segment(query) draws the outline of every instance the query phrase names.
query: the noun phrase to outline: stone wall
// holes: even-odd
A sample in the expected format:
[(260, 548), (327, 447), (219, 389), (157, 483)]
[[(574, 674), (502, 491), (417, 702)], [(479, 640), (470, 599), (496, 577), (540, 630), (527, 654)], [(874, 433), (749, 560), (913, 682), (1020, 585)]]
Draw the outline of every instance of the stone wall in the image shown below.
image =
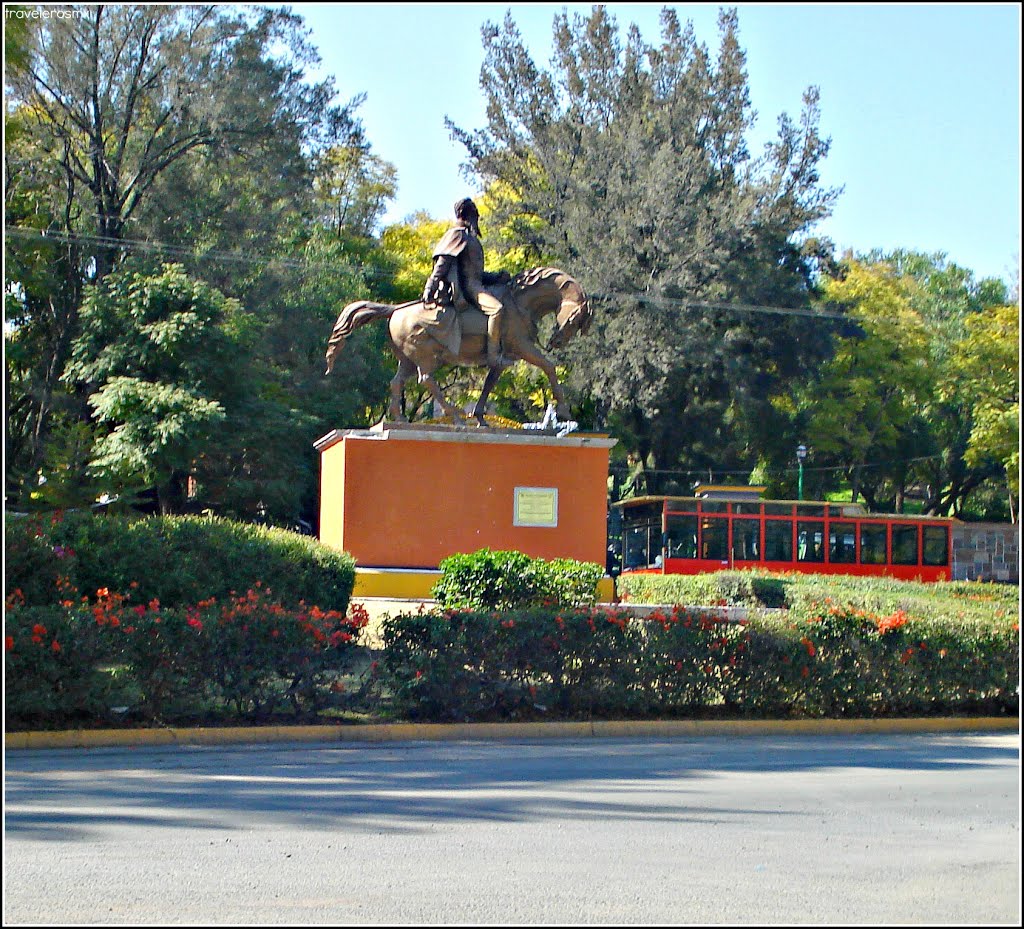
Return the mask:
[(952, 576), (954, 580), (980, 580), (1019, 583), (1019, 524), (989, 523), (955, 523), (952, 532), (953, 555)]

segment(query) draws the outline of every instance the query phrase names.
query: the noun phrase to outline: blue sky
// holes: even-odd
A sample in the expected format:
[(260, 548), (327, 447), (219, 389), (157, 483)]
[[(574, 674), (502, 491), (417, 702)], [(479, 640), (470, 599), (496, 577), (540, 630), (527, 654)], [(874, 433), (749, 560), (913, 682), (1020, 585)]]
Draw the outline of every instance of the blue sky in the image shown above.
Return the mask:
[[(824, 185), (844, 188), (832, 217), (813, 231), (831, 237), (841, 251), (904, 248), (943, 253), (981, 278), (1019, 275), (1021, 146), (1021, 16), (1018, 4), (739, 4), (740, 44), (746, 52), (752, 104), (759, 116), (752, 142), (756, 152), (774, 133), (780, 112), (799, 117), (803, 90), (814, 84), (821, 92), (821, 132), (833, 141), (821, 175)], [(385, 220), (393, 223), (420, 209), (444, 219), (455, 200), (478, 191), (460, 172), (465, 150), (449, 137), (445, 116), (464, 129), (479, 129), (485, 124), (484, 101), (478, 83), (482, 59), (481, 26), (511, 14), (538, 66), (548, 64), (553, 18), (561, 9), (588, 15), (590, 3), (370, 3), (300, 4), (290, 5), (306, 22), (323, 60), (317, 76), (334, 75), (340, 99), (367, 94), (359, 113), (374, 152), (397, 166), (400, 191)], [(633, 22), (647, 41), (658, 40), (660, 3), (608, 3), (624, 34)], [(680, 20), (692, 20), (698, 40), (716, 50), (718, 4), (676, 4)]]

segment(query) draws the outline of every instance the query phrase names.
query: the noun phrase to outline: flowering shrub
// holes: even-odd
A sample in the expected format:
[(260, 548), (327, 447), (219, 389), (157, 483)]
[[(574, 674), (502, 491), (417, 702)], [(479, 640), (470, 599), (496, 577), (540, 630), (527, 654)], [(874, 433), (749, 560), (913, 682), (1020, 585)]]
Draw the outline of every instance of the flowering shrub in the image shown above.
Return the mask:
[(5, 624), (5, 712), (7, 726), (50, 725), (108, 720), (113, 707), (121, 706), (134, 717), (167, 721), (187, 718), (223, 707), (232, 718), (265, 718), (277, 711), (308, 715), (348, 702), (343, 679), (351, 674), (356, 645), (368, 618), (363, 608), (354, 606), (347, 615), (313, 606), (283, 607), (261, 583), (241, 595), (231, 595), (222, 603), (211, 597), (190, 606), (165, 609), (157, 599), (136, 603), (136, 588), (125, 595), (100, 587), (94, 599), (76, 596), (64, 586), (65, 599), (55, 606), (30, 607), (15, 593), (8, 597)]
[(377, 674), (395, 715), (413, 719), (453, 720), (703, 715), (710, 712), (733, 715), (834, 717), (968, 712), (1017, 713), (1018, 707), (1019, 628), (980, 629), (975, 623), (960, 626), (913, 620), (899, 611), (883, 616), (825, 602), (801, 615), (727, 622), (706, 611), (671, 608), (640, 616), (624, 610), (526, 608), (501, 612), (449, 610), (386, 618), (382, 630), (385, 646)]
[(675, 609), (638, 619), (622, 611), (587, 608), (567, 609), (526, 608), (501, 612), (444, 611), (386, 618), (382, 629), (385, 646), (378, 671), (381, 684), (390, 692), (397, 713), (416, 719), (474, 719), (614, 716), (680, 712), (708, 705), (727, 688), (747, 636), (743, 626)]
[(5, 615), (5, 719), (8, 727), (17, 720), (32, 725), (47, 725), (54, 720), (76, 723), (95, 717), (103, 717), (116, 702), (116, 680), (99, 665), (109, 655), (103, 635), (81, 607), (43, 606), (26, 606), (19, 588), (7, 596)]

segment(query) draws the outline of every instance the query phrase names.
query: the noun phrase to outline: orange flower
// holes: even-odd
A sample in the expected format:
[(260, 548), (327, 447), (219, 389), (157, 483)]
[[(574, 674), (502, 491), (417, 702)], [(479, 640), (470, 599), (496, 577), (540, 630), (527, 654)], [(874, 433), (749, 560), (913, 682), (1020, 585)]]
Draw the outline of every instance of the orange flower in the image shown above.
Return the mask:
[(809, 657), (814, 657), (816, 653), (815, 647), (812, 641), (806, 637), (801, 638), (801, 642), (805, 647)]

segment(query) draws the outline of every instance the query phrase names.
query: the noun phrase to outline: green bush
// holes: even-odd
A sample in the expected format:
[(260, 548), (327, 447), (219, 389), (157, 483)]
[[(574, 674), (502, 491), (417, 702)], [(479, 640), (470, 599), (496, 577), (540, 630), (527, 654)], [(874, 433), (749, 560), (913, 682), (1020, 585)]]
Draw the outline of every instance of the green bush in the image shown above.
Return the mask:
[(950, 582), (926, 583), (879, 577), (858, 577), (842, 575), (779, 574), (751, 571), (723, 571), (697, 575), (625, 575), (618, 578), (617, 589), (623, 602), (642, 604), (678, 604), (698, 606), (741, 606), (751, 608), (783, 608), (807, 612), (821, 603), (837, 603), (874, 613), (887, 614), (902, 610), (917, 619), (960, 620), (1002, 625), (1010, 624), (1019, 612), (1019, 586), (975, 582)]
[[(54, 606), (27, 606), (15, 596), (8, 599), (5, 621), (5, 722), (8, 728), (67, 726), (143, 720), (174, 721), (210, 717), (262, 720), (278, 713), (309, 717), (329, 707), (342, 708), (350, 702), (342, 680), (352, 672), (360, 633), (368, 621), (364, 610), (355, 607), (348, 616), (314, 607), (285, 608), (266, 589), (256, 588), (219, 602), (211, 597), (189, 607), (165, 608), (156, 600), (145, 603), (105, 591), (92, 603), (85, 599)], [(111, 717), (117, 706), (124, 715)]]
[(409, 719), (460, 720), (722, 715), (788, 717), (858, 717), (933, 714), (1017, 713), (1019, 701), (1019, 630), (1011, 626), (983, 629), (977, 623), (949, 624), (911, 620), (901, 612), (881, 616), (845, 607), (821, 605), (805, 614), (757, 615), (745, 622), (729, 622), (706, 612), (675, 607), (636, 617), (627, 610), (525, 608), (495, 612), (447, 610), (385, 619), (382, 630), (385, 646), (377, 674), (395, 715)]
[(16, 600), (9, 600), (5, 614), (5, 686), (4, 707), (6, 728), (18, 725), (27, 728), (45, 728), (55, 724), (78, 725), (92, 720), (109, 718), (110, 707), (120, 705), (119, 682), (105, 665), (111, 661), (111, 650), (105, 636), (84, 607), (69, 609), (58, 606), (26, 606)]
[(444, 559), (439, 565), (442, 575), (432, 591), (439, 605), (445, 609), (504, 610), (531, 606), (550, 605), (568, 607), (592, 603), (596, 600), (597, 586), (604, 569), (596, 564), (564, 559), (547, 560), (530, 557), (518, 551), (495, 551), (483, 549), (470, 554), (456, 554)]
[(9, 518), (5, 535), (6, 578), (5, 594), (19, 588), (28, 604), (59, 603), (64, 597), (55, 587), (56, 578), (63, 577), (70, 586), (92, 597), (100, 588), (125, 593), (132, 589), (141, 603), (156, 599), (166, 606), (188, 605), (210, 597), (222, 599), (260, 584), (273, 590), (281, 604), (296, 605), (302, 601), (342, 612), (346, 611), (355, 579), (354, 559), (311, 538), (291, 532), (209, 517), (129, 517), (70, 512), (64, 516)]
[(617, 579), (617, 588), (621, 599), (626, 602), (664, 604), (675, 603), (706, 606), (726, 605), (771, 608), (783, 608), (787, 606), (788, 576), (773, 575), (748, 571), (725, 571), (693, 575), (623, 575)]

